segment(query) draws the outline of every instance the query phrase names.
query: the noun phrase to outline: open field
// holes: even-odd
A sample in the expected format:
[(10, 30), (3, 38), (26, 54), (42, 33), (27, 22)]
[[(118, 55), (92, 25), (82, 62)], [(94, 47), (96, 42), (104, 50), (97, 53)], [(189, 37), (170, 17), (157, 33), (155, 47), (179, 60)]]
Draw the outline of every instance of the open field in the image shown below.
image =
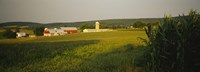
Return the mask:
[(116, 72), (127, 71), (134, 72), (135, 65), (141, 61), (140, 59), (146, 49), (144, 47), (145, 44), (141, 42), (136, 38), (138, 37), (147, 38), (145, 32), (143, 31), (112, 31), (114, 32), (110, 32), (88, 33), (81, 33), (73, 34), (62, 36), (44, 37), (30, 38), (10, 39), (6, 39), (0, 40), (0, 71), (6, 71), (13, 72), (17, 71), (22, 72), (32, 71), (37, 72), (65, 72), (67, 71), (72, 72), (76, 71), (89, 72), (87, 71), (94, 72)]

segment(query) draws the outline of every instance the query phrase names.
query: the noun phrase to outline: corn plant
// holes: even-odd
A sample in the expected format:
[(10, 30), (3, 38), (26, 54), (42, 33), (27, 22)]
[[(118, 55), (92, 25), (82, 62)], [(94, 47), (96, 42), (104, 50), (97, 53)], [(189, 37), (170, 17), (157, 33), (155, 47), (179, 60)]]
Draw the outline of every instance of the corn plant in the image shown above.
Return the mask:
[(148, 47), (150, 48), (149, 51), (147, 59), (146, 70), (149, 72), (200, 72), (200, 70), (198, 70), (198, 67), (200, 67), (200, 59), (197, 57), (200, 57), (200, 32), (200, 14), (199, 14), (195, 11), (191, 10), (191, 11), (188, 16), (183, 15), (175, 18), (169, 17), (166, 16), (161, 22), (157, 30), (153, 30), (150, 24), (147, 29), (145, 29), (147, 35), (149, 39)]

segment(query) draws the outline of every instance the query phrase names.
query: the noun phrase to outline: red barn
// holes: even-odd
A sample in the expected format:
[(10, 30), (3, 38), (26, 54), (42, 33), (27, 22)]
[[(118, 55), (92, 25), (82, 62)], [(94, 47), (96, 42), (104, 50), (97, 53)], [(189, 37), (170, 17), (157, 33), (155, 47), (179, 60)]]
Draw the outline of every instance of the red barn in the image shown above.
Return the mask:
[(50, 36), (54, 35), (52, 36), (64, 35), (68, 34), (77, 33), (78, 31), (76, 27), (60, 27), (60, 29), (54, 28), (55, 29), (51, 29), (45, 28), (45, 29), (43, 33), (44, 33), (44, 36)]
[(77, 33), (78, 31), (79, 30), (75, 27), (59, 27), (63, 30), (65, 30), (63, 31), (69, 33), (67, 34)]

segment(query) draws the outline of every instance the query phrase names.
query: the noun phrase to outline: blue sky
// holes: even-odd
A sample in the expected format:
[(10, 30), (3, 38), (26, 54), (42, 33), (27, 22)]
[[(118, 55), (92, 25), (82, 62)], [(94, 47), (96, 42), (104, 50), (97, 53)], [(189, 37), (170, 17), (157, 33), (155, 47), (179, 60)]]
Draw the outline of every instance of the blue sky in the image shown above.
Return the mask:
[(197, 9), (199, 13), (200, 7), (200, 0), (0, 0), (0, 23), (5, 22), (17, 21), (36, 22), (44, 23), (61, 22), (71, 22), (86, 21), (91, 20), (112, 19), (117, 19), (138, 18), (154, 18), (163, 17), (165, 13), (166, 14), (171, 14), (172, 16), (176, 16), (183, 13), (183, 14), (187, 14), (188, 13), (190, 9)]

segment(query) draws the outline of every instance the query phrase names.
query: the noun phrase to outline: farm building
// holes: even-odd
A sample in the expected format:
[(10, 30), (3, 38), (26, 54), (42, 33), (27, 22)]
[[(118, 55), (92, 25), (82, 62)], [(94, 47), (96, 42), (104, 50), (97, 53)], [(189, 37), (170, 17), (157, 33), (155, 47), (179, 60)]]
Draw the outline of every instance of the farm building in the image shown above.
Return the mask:
[(101, 32), (112, 31), (111, 29), (84, 29), (83, 32)]
[(63, 30), (65, 30), (63, 31), (69, 33), (67, 34), (77, 33), (78, 31), (76, 27), (59, 27)]
[(55, 29), (51, 29), (45, 28), (44, 32), (44, 36), (53, 36), (64, 35), (68, 34), (77, 33), (78, 31), (76, 27), (60, 27), (60, 29), (54, 28)]
[(95, 29), (84, 29), (83, 32), (100, 32), (113, 31), (110, 29), (100, 29), (100, 24), (101, 23), (97, 22), (95, 24)]
[(29, 35), (24, 32), (17, 32), (16, 34), (16, 38), (25, 37), (27, 37)]

